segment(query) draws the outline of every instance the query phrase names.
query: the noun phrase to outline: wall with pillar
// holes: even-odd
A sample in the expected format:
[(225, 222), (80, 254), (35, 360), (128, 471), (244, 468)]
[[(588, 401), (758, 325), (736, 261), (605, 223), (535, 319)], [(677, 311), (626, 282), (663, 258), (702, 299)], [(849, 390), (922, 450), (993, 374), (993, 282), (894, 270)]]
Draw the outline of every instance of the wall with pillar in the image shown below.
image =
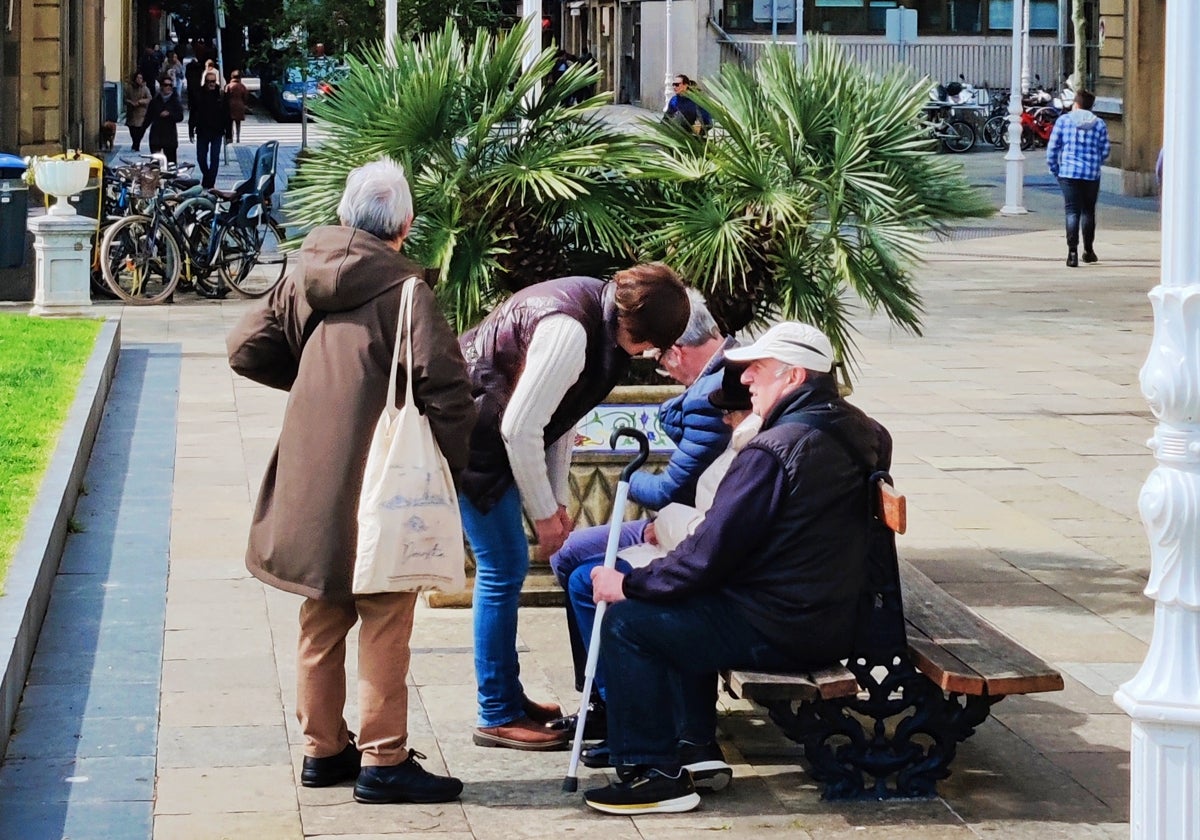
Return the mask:
[(93, 151), (97, 145), (103, 89), (103, 39), (97, 36), (103, 25), (102, 0), (12, 0), (13, 28), (2, 35), (4, 41), (0, 63), (0, 113), (17, 117), (0, 121), (0, 149), (21, 154), (46, 154), (61, 151), (64, 145)]
[(1163, 104), (1165, 3), (1161, 0), (1101, 0), (1098, 11), (1106, 34), (1099, 48), (1095, 87), (1098, 100), (1096, 111), (1108, 124), (1113, 150), (1109, 159), (1103, 186), (1105, 190), (1131, 195), (1147, 195), (1156, 192), (1154, 168), (1162, 138)]

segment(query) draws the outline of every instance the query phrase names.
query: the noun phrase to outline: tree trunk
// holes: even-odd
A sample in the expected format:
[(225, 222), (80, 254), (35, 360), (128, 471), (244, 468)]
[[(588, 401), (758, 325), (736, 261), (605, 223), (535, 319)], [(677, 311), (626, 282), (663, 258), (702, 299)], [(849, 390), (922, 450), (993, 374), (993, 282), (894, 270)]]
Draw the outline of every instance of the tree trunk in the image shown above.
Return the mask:
[(1072, 20), (1074, 35), (1074, 67), (1071, 80), (1073, 88), (1077, 90), (1086, 83), (1087, 50), (1086, 23), (1083, 0), (1072, 0)]

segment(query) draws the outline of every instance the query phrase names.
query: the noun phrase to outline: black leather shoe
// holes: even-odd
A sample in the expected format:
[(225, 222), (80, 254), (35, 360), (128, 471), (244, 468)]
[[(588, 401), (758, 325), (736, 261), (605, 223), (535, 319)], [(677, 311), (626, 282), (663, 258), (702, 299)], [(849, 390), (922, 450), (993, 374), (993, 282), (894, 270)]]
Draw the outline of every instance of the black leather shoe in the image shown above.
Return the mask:
[(1098, 261), (1098, 257), (1094, 251), (1089, 250), (1085, 250), (1082, 257), (1082, 261), (1085, 263), (1095, 263)]
[(414, 750), (410, 750), (408, 758), (400, 764), (389, 766), (368, 766), (361, 769), (354, 790), (355, 801), (368, 804), (409, 803), (439, 803), (452, 801), (458, 798), (463, 789), (463, 783), (457, 778), (440, 776), (429, 773), (417, 763), (416, 759), (426, 759), (426, 756)]
[(602, 741), (592, 746), (582, 748), (580, 762), (585, 766), (594, 769), (600, 769), (607, 768), (611, 766), (610, 760), (611, 754), (606, 742)]
[(1066, 259), (1066, 265), (1069, 267), (1078, 267), (1078, 254), (1074, 251), (1070, 251)]
[(361, 759), (361, 755), (353, 739), (338, 755), (322, 758), (304, 757), (301, 778), (302, 785), (306, 787), (326, 787), (353, 780), (359, 775)]
[[(583, 734), (584, 740), (604, 740), (607, 736), (607, 721), (606, 704), (601, 700), (596, 699), (589, 703)], [(577, 726), (578, 714), (572, 714), (557, 718), (547, 723), (546, 727), (556, 731), (566, 731), (573, 737)]]

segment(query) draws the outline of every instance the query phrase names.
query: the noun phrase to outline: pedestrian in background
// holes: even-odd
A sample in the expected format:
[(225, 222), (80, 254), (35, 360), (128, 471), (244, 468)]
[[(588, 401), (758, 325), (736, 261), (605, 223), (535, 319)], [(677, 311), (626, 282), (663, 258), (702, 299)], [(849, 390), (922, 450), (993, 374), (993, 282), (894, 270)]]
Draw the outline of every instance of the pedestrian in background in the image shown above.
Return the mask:
[(141, 72), (135, 72), (125, 89), (126, 123), (131, 137), (132, 151), (139, 152), (141, 141), (147, 130), (147, 111), (152, 99), (152, 95)]
[(183, 121), (184, 115), (182, 102), (174, 89), (174, 84), (170, 77), (164, 77), (160, 82), (160, 89), (147, 106), (149, 125), (149, 145), (152, 153), (162, 153), (170, 165), (175, 165), (177, 161), (178, 139), (177, 124)]
[(1047, 148), (1047, 161), (1050, 172), (1058, 179), (1064, 198), (1066, 234), (1068, 248), (1067, 267), (1077, 267), (1079, 262), (1078, 250), (1079, 238), (1082, 231), (1084, 263), (1095, 263), (1098, 259), (1094, 250), (1095, 210), (1099, 192), (1101, 169), (1111, 150), (1106, 124), (1091, 111), (1096, 96), (1085, 88), (1076, 91), (1073, 109), (1056, 121)]
[(228, 117), (223, 94), (220, 88), (217, 73), (211, 69), (204, 73), (201, 88), (193, 94), (190, 101), (189, 124), (189, 139), (195, 141), (197, 161), (202, 175), (202, 185), (208, 190), (215, 186), (219, 169), (221, 144), (227, 129)]
[(674, 93), (670, 99), (663, 118), (665, 122), (677, 124), (683, 129), (701, 137), (705, 136), (712, 124), (711, 115), (690, 98), (689, 93), (696, 83), (683, 73), (675, 76), (672, 85)]
[[(246, 565), (253, 576), (276, 588), (304, 596), (299, 615), (296, 706), (304, 752), (301, 782), (305, 787), (326, 787), (355, 779), (354, 798), (361, 803), (444, 802), (458, 798), (463, 786), (458, 779), (430, 774), (416, 761), (426, 757), (408, 747), (408, 675), (417, 592), (351, 593), (358, 538), (356, 512), (373, 433), (387, 399), (394, 346), (404, 340), (411, 349), (411, 366), (403, 355), (395, 387), (403, 400), (406, 380), (452, 470), (466, 466), (469, 434), (476, 417), (469, 382), (456, 336), (439, 307), (433, 290), (422, 281), (415, 282), (410, 337), (398, 324), (404, 284), (425, 269), (398, 253), (414, 219), (411, 194), (401, 166), (384, 158), (351, 171), (338, 208), (339, 225), (316, 227), (303, 241), (297, 266), (267, 297), (245, 315), (227, 339), (231, 368), (253, 381), (290, 392), (279, 438), (262, 483), (250, 531)], [(358, 739), (356, 743), (345, 719), (347, 634), (358, 621)]]
[(240, 129), (247, 112), (248, 89), (241, 80), (241, 75), (239, 71), (235, 70), (230, 73), (230, 82), (225, 86), (224, 95), (230, 123), (226, 135), (227, 142), (240, 143)]

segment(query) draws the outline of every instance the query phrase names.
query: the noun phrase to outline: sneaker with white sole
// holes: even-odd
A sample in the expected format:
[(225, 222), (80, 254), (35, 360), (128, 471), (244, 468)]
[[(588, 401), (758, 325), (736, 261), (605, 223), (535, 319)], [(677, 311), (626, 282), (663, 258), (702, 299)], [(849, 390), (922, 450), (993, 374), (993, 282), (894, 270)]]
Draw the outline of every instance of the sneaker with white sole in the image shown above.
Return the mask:
[(679, 769), (672, 774), (653, 768), (646, 768), (641, 772), (625, 781), (617, 781), (604, 788), (590, 790), (584, 793), (584, 801), (590, 807), (603, 813), (619, 815), (634, 815), (656, 813), (679, 813), (694, 810), (700, 803), (700, 798), (687, 771)]
[(717, 791), (723, 790), (730, 784), (733, 774), (731, 766), (726, 762), (720, 746), (716, 743), (700, 745), (681, 740), (678, 745), (679, 761), (690, 774), (696, 788)]

